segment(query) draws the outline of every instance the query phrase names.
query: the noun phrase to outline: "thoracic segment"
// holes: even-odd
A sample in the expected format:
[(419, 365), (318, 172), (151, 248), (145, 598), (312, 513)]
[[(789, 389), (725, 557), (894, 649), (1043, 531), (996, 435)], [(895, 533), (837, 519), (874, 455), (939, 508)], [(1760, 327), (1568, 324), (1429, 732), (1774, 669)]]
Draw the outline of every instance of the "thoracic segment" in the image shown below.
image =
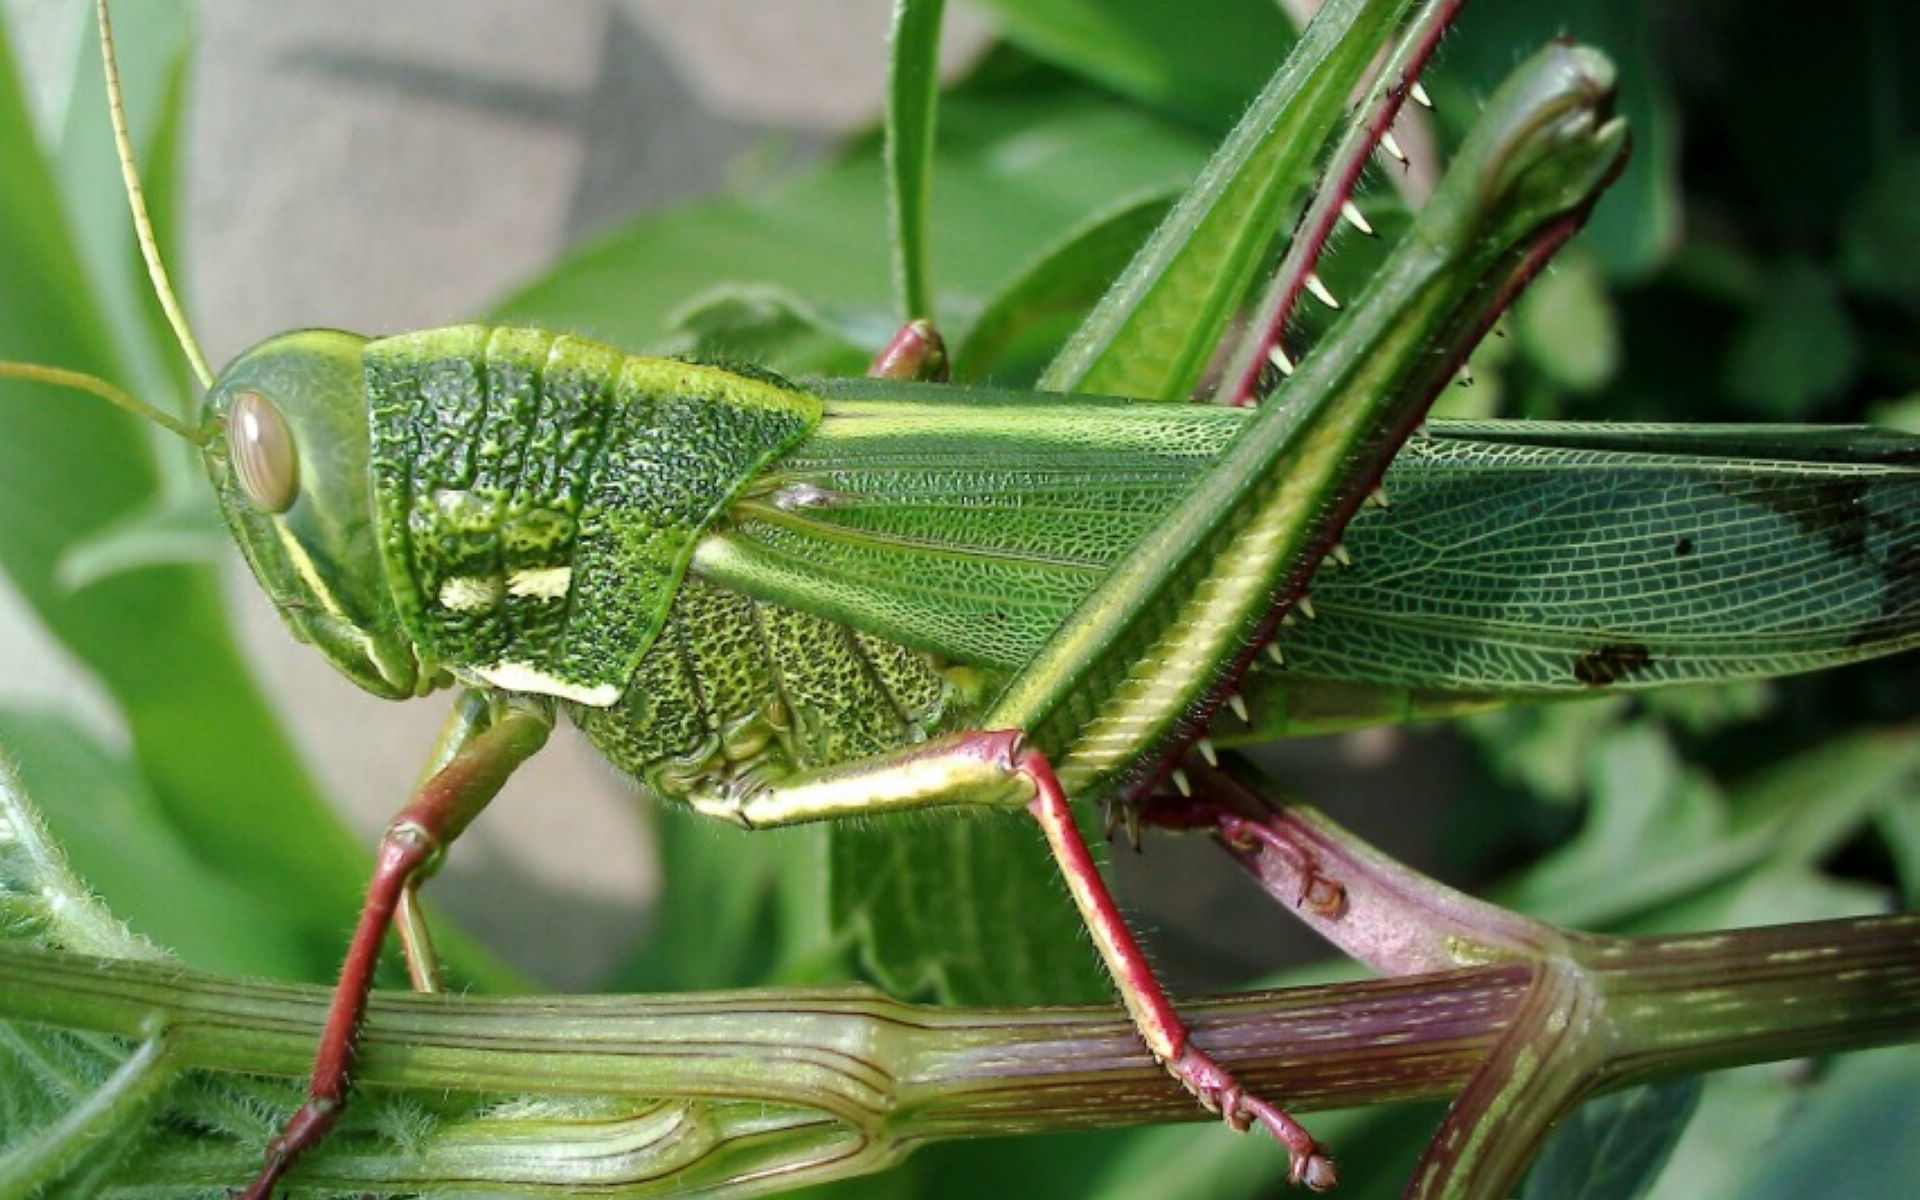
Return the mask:
[(746, 482), (818, 421), (820, 401), (783, 383), (671, 360), (630, 356), (598, 343), (541, 331), (463, 326), (373, 341), (364, 350), (378, 534), (402, 622), (427, 659), (470, 682), (549, 695), (579, 704), (607, 705), (619, 697), (665, 623), (698, 536)]
[(745, 597), (690, 577), (684, 581), (663, 631), (637, 669), (623, 696), (609, 708), (567, 705), (570, 717), (609, 759), (668, 799), (734, 794), (812, 767), (879, 754), (920, 740), (957, 715), (957, 688), (925, 656), (857, 632), (839, 623)]

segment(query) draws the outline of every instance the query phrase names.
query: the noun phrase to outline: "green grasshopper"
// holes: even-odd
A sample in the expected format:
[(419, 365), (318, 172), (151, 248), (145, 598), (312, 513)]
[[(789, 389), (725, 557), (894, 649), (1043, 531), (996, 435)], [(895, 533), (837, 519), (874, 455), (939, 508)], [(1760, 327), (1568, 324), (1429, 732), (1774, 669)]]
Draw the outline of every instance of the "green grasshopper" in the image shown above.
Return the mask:
[[(167, 426), (199, 447), (234, 539), (293, 632), (371, 693), (400, 700), (455, 686), (463, 693), (433, 774), (388, 829), (303, 1106), (246, 1195), (262, 1198), (338, 1116), (375, 959), (394, 922), (421, 983), (434, 974), (413, 893), (447, 847), (566, 713), (613, 760), (664, 798), (751, 828), (932, 807), (1027, 808), (1039, 821), (1142, 1038), (1173, 1075), (1238, 1128), (1259, 1122), (1288, 1145), (1294, 1181), (1330, 1186), (1332, 1159), (1292, 1118), (1251, 1094), (1190, 1038), (1106, 892), (1068, 806), (1135, 803), (1180, 780), (1182, 755), (1295, 730), (1461, 710), (1506, 698), (1810, 668), (1912, 645), (1911, 547), (1831, 535), (1870, 491), (1877, 514), (1916, 504), (1910, 447), (1860, 434), (1666, 432), (1503, 425), (1435, 427), (1394, 457), (1477, 338), (1587, 212), (1625, 153), (1624, 125), (1606, 115), (1611, 69), (1595, 54), (1560, 46), (1533, 60), (1494, 101), (1442, 187), (1375, 282), (1297, 365), (1258, 343), (1251, 358), (1291, 372), (1260, 407), (1240, 409), (934, 386), (900, 378), (792, 383), (764, 373), (644, 357), (548, 331), (465, 326), (380, 338), (313, 330), (271, 338), (211, 377), (196, 420), (182, 423), (96, 381), (15, 364), (7, 374), (85, 387)], [(1583, 608), (1554, 621), (1554, 579), (1582, 568), (1574, 557), (1492, 596), (1436, 563), (1411, 582), (1382, 581), (1415, 542), (1472, 528), (1462, 487), (1482, 506), (1525, 503), (1535, 522), (1490, 530), (1490, 558), (1561, 546), (1626, 512), (1649, 521), (1608, 569), (1654, 596), (1678, 568), (1705, 580), (1706, 607), (1597, 627)], [(1770, 586), (1752, 562), (1755, 537), (1785, 558), (1820, 551), (1849, 607), (1758, 619), (1732, 646), (1714, 639)], [(880, 375), (919, 374), (924, 333), (912, 327)], [(1393, 508), (1354, 517), (1384, 473)], [(1315, 575), (1323, 559), (1352, 555), (1354, 570)], [(137, 222), (145, 224), (115, 103)], [(1485, 633), (1505, 620), (1517, 631), (1505, 645)], [(1337, 879), (1309, 899), (1337, 907)], [(1737, 551), (1708, 541), (1740, 526)], [(182, 350), (200, 358), (176, 310)], [(155, 289), (174, 307), (155, 255)]]

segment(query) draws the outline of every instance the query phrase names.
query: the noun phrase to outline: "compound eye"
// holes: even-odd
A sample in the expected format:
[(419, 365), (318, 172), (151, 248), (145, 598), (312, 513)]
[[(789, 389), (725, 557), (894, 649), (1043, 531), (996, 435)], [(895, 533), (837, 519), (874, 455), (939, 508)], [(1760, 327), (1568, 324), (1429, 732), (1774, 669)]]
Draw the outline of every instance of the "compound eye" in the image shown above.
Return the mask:
[(231, 460), (241, 487), (253, 504), (266, 513), (282, 513), (292, 506), (298, 494), (298, 458), (290, 428), (275, 406), (259, 392), (245, 391), (236, 394), (228, 414), (228, 440)]

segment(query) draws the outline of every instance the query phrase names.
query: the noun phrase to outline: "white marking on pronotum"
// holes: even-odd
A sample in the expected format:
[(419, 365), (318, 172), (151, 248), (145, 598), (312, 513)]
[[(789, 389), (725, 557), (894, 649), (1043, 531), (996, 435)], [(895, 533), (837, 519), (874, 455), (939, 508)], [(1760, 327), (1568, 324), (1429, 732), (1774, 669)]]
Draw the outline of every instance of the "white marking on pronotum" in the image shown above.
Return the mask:
[(1306, 289), (1321, 303), (1330, 309), (1338, 310), (1341, 306), (1339, 302), (1316, 272), (1309, 272), (1304, 280)]
[(621, 689), (614, 684), (583, 685), (556, 678), (529, 664), (512, 662), (503, 662), (493, 666), (476, 670), (475, 674), (487, 684), (508, 691), (547, 695), (593, 707), (602, 708), (610, 706), (620, 698)]
[(513, 596), (551, 600), (560, 599), (568, 593), (571, 585), (571, 566), (558, 566), (552, 567), (523, 569), (512, 573), (507, 580), (507, 591)]
[(438, 601), (442, 607), (458, 612), (484, 611), (495, 606), (502, 595), (502, 582), (498, 577), (456, 576), (444, 580), (438, 592)]

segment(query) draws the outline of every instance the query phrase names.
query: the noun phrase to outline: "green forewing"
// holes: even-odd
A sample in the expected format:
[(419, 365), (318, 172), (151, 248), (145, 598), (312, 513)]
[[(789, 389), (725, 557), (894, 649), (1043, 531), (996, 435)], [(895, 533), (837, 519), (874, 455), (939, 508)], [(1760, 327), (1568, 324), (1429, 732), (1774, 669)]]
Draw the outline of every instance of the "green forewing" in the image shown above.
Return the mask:
[[(1433, 425), (1408, 443), (1383, 480), (1390, 507), (1362, 509), (1344, 535), (1352, 566), (1323, 566), (1310, 587), (1315, 616), (1281, 633), (1286, 678), (1425, 690), (1436, 704), (1449, 695), (1566, 692), (1782, 673), (1849, 661), (1920, 642), (1920, 439), (1868, 431), (1646, 427), (1604, 431), (1510, 422)], [(1240, 410), (1063, 398), (1002, 408), (995, 394), (900, 387), (826, 385), (827, 412), (816, 433), (776, 464), (702, 544), (695, 569), (733, 587), (855, 624), (960, 662), (1006, 672), (1023, 664), (1127, 547), (1150, 531), (1244, 418)]]
[(1312, 591), (1319, 619), (1289, 632), (1282, 642), (1291, 669), (1300, 675), (1416, 687), (1502, 693), (1573, 692), (1813, 670), (1920, 643), (1920, 440), (1866, 431), (1587, 429), (1492, 423), (1411, 441), (1386, 481), (1391, 508), (1355, 521), (1345, 537), (1352, 566), (1322, 569)]
[(803, 607), (971, 665), (1009, 670), (1022, 666), (1123, 552), (1147, 534), (1244, 423), (1238, 410), (1052, 396), (1039, 403), (1033, 394), (818, 381), (828, 407), (815, 433), (770, 470), (699, 549), (695, 570), (754, 594)]
[(430, 661), (473, 681), (603, 706), (617, 699), (664, 623), (700, 530), (768, 460), (798, 440), (818, 417), (818, 401), (779, 383), (683, 362), (630, 356), (592, 341), (531, 330), (463, 326), (370, 342), (364, 354), (373, 434), (373, 472), (380, 537), (403, 619)]

